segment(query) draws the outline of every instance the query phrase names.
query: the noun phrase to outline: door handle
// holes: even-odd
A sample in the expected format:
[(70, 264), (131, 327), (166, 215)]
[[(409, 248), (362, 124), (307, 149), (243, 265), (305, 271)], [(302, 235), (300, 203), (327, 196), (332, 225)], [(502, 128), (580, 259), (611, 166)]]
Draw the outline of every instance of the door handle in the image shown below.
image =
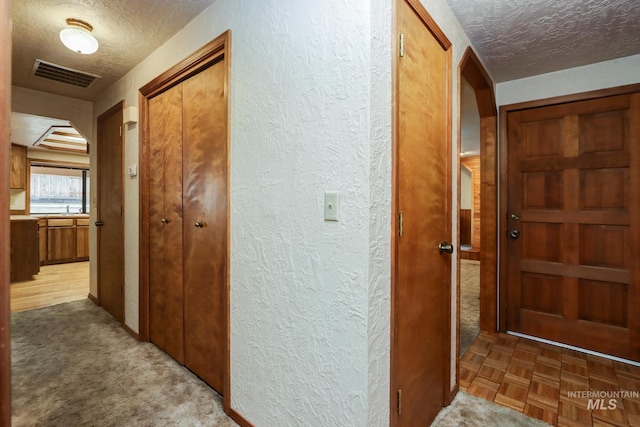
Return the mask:
[(438, 247), (439, 251), (440, 255), (441, 254), (444, 252), (449, 253), (449, 254), (453, 253), (453, 245), (445, 241), (446, 242), (441, 242)]
[(96, 227), (100, 227), (104, 225), (104, 222), (102, 221), (96, 221), (95, 224)]
[(170, 221), (170, 219), (168, 218), (162, 218), (161, 221), (163, 224), (168, 224)]
[(512, 239), (517, 239), (519, 237), (520, 233), (518, 230), (511, 230), (509, 234)]
[(203, 228), (204, 224), (204, 222), (202, 221), (198, 221), (195, 223), (195, 227), (202, 228)]

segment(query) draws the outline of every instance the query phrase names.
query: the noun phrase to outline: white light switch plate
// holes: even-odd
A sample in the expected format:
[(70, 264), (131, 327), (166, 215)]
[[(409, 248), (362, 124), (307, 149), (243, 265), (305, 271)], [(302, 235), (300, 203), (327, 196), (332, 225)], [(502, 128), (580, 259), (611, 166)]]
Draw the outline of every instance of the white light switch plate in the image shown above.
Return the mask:
[(339, 192), (325, 192), (324, 211), (324, 217), (325, 221), (338, 221), (339, 197)]
[(132, 165), (128, 166), (128, 174), (130, 177), (134, 177), (137, 176), (137, 165), (133, 164), (135, 165)]

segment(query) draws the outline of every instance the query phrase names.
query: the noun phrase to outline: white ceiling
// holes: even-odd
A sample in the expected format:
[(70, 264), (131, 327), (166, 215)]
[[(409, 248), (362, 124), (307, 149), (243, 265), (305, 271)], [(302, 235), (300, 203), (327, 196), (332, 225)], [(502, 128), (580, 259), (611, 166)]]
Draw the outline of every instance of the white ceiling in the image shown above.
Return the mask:
[[(216, 0), (14, 0), (13, 5), (13, 85), (75, 98), (92, 101), (137, 64)], [(640, 53), (640, 0), (446, 0), (464, 29), (495, 82), (500, 82)], [(66, 26), (65, 20), (72, 17), (91, 23), (101, 47), (94, 55), (80, 55), (65, 48), (59, 40), (59, 31)], [(31, 70), (36, 58), (74, 69), (103, 77), (86, 89), (31, 76)], [(40, 132), (44, 122), (35, 120), (35, 130), (23, 130), (28, 136)], [(13, 136), (26, 145), (34, 143), (15, 134), (22, 131), (12, 126)], [(29, 127), (29, 117), (22, 117), (20, 126)], [(466, 151), (475, 151), (475, 147), (466, 147)]]
[[(14, 85), (75, 98), (92, 101), (103, 91), (109, 87), (216, 0), (13, 0), (13, 42), (12, 69)], [(66, 18), (77, 18), (90, 23), (94, 28), (93, 33), (100, 43), (99, 51), (91, 55), (83, 55), (70, 51), (60, 42), (59, 31), (66, 27)], [(98, 75), (102, 78), (86, 89), (32, 76), (31, 71), (36, 58), (76, 70)]]
[(496, 83), (559, 70), (632, 55), (640, 54), (640, 0), (446, 0)]

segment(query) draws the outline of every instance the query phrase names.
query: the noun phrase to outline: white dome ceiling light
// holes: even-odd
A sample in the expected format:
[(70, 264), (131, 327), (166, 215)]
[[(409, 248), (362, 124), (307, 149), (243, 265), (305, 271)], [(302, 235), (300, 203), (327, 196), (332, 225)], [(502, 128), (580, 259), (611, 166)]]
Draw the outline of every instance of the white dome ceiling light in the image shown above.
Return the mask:
[(63, 44), (72, 51), (83, 54), (91, 54), (97, 51), (99, 45), (97, 40), (91, 33), (93, 29), (92, 25), (82, 20), (71, 18), (66, 19), (67, 27), (60, 31), (60, 38)]

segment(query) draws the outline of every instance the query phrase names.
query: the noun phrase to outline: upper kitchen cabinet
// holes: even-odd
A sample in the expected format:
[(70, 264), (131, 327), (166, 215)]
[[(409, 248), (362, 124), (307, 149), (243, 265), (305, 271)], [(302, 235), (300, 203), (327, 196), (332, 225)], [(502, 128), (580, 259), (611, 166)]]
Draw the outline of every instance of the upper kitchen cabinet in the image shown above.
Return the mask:
[(23, 146), (12, 144), (11, 155), (11, 165), (10, 188), (13, 189), (26, 189), (27, 148)]

